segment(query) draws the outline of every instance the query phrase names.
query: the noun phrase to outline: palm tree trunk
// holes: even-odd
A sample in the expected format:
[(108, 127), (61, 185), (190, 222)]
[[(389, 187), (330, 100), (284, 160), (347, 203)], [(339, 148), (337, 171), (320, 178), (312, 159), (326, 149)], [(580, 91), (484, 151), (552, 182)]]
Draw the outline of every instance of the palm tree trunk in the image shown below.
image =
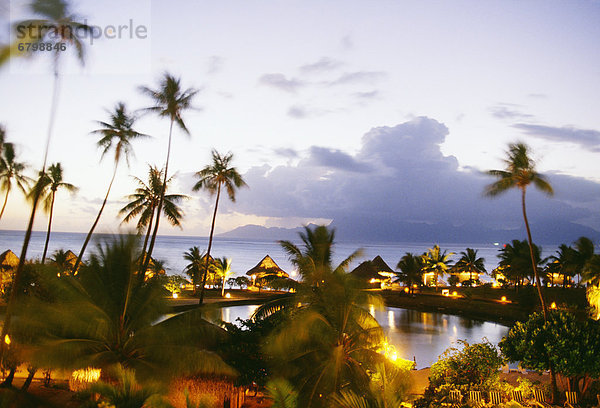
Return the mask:
[[(149, 219), (148, 227), (146, 232), (140, 260), (140, 267), (145, 263), (146, 255), (146, 250), (150, 235), (151, 234), (152, 226), (154, 219), (154, 213), (155, 209), (152, 209), (151, 216), (150, 221)], [(139, 275), (142, 282), (145, 278), (145, 273), (143, 274), (142, 275), (141, 270), (142, 269), (138, 270), (138, 275)]]
[[(541, 284), (533, 251), (533, 244), (530, 229), (526, 212), (525, 195), (526, 190), (522, 188), (522, 210), (527, 233), (530, 252), (530, 256), (537, 287), (537, 289), (541, 304), (544, 318), (544, 322), (548, 322), (546, 304), (543, 296)], [(556, 374), (552, 362), (548, 359), (551, 377), (551, 381), (552, 401), (554, 402), (558, 401), (558, 392), (556, 380)]]
[(159, 226), (160, 216), (162, 210), (165, 193), (166, 189), (166, 185), (168, 178), (168, 168), (170, 156), (172, 135), (172, 131), (174, 120), (175, 119), (171, 119), (169, 134), (167, 154), (165, 166), (165, 171), (163, 183), (161, 190), (161, 194), (157, 208), (157, 216), (154, 229), (148, 250), (146, 258), (143, 264), (143, 268), (139, 271), (145, 273), (148, 268), (149, 263), (153, 251), (158, 230)]
[[(2, 330), (0, 337), (0, 365), (3, 363), (4, 355), (6, 349), (4, 339), (10, 328), (14, 304), (20, 283), (23, 269), (32, 232), (37, 207), (41, 193), (41, 188), (34, 193), (31, 213), (24, 239), (18, 265), (13, 277), (13, 288), (6, 306), (6, 310)], [(58, 104), (59, 84), (58, 66), (55, 62), (54, 71), (54, 77), (53, 92), (50, 110), (50, 118), (47, 133), (47, 137), (43, 163), (40, 175), (40, 180), (42, 180), (45, 173), (48, 153), (52, 134), (54, 121)]]
[(547, 321), (547, 311), (545, 301), (543, 296), (541, 284), (534, 255), (532, 238), (527, 216), (526, 211), (525, 198), (525, 194), (526, 190), (522, 188), (522, 210), (526, 228), (528, 239), (529, 247), (532, 269), (533, 270), (536, 282), (538, 294), (540, 299), (541, 304), (544, 318), (545, 321)]
[(224, 273), (222, 281), (222, 289), (221, 294), (222, 298), (224, 295), (224, 291), (225, 279), (226, 277)]
[(217, 212), (220, 193), (221, 184), (219, 182), (217, 193), (214, 212), (211, 227), (209, 238), (209, 243), (207, 251), (206, 258), (205, 269), (203, 273), (203, 278), (201, 288), (201, 292), (199, 301), (199, 305), (202, 305), (203, 303), (205, 288), (205, 284), (207, 279), (210, 253), (211, 249), (215, 223)]
[(99, 221), (106, 204), (114, 181), (116, 176), (118, 166), (118, 162), (115, 162), (114, 170), (113, 171), (113, 175), (109, 184), (108, 189), (100, 209), (98, 214), (90, 230), (87, 235), (79, 255), (73, 268), (73, 274), (76, 274), (79, 266), (80, 265), (87, 246)]
[(1, 219), (6, 207), (9, 194), (11, 188), (10, 183), (7, 187), (7, 189), (4, 201), (2, 208), (0, 212), (0, 219)]
[(16, 367), (11, 367), (9, 373), (2, 383), (1, 386), (5, 387), (9, 387), (13, 385), (12, 384), (14, 377), (16, 373), (17, 367), (15, 366)]
[(53, 214), (53, 207), (55, 200), (55, 193), (53, 190), (52, 195), (51, 204), (50, 208), (48, 225), (45, 243), (44, 249), (42, 257), (42, 264), (44, 264), (46, 258), (49, 241), (50, 237), (51, 229)]
[(22, 391), (27, 391), (34, 377), (36, 372), (37, 372), (37, 368), (30, 367), (29, 369), (28, 367), (28, 375), (24, 383), (21, 388)]

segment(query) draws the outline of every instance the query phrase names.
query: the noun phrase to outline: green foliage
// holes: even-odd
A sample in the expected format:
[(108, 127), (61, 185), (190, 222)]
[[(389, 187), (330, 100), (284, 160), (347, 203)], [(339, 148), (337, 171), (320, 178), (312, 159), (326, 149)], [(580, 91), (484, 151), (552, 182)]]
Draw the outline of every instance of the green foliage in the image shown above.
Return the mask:
[(496, 384), (499, 374), (499, 369), (502, 364), (502, 359), (497, 348), (488, 341), (483, 342), (470, 345), (465, 341), (459, 341), (463, 345), (463, 349), (453, 348), (449, 348), (439, 357), (437, 362), (431, 367), (430, 386), (437, 388), (446, 385), (451, 385), (457, 388), (468, 390), (488, 390), (493, 388)]
[(577, 388), (582, 379), (582, 392), (586, 392), (590, 379), (600, 377), (600, 322), (591, 319), (579, 320), (574, 314), (564, 311), (552, 311), (548, 316), (548, 321), (544, 322), (543, 316), (538, 313), (533, 315), (524, 323), (518, 322), (501, 342), (500, 346), (504, 354), (512, 361), (521, 361), (522, 366), (538, 371), (548, 370), (551, 363), (556, 372), (569, 378), (571, 386)]
[(217, 327), (201, 319), (197, 314), (191, 313), (182, 314), (156, 324), (168, 311), (163, 288), (159, 279), (152, 278), (144, 281), (137, 278), (137, 262), (139, 251), (133, 237), (121, 237), (102, 245), (78, 275), (51, 279), (44, 286), (47, 292), (42, 295), (22, 297), (15, 323), (15, 331), (23, 340), (30, 354), (30, 361), (40, 367), (75, 369), (90, 367), (106, 368), (118, 363), (129, 369), (135, 370), (137, 377), (141, 379), (155, 378), (167, 381), (171, 375), (205, 371), (231, 374), (232, 370), (217, 356), (206, 349), (213, 349), (227, 335)]
[(227, 363), (236, 369), (240, 374), (236, 381), (238, 385), (250, 386), (253, 382), (263, 387), (266, 383), (270, 374), (269, 362), (270, 364), (270, 356), (264, 353), (262, 349), (263, 340), (284, 320), (283, 314), (274, 314), (264, 319), (252, 319), (244, 320), (238, 319), (239, 325), (228, 323), (224, 324), (225, 328), (230, 335), (227, 342), (223, 343), (220, 349)]
[(266, 385), (266, 389), (273, 401), (272, 408), (298, 408), (298, 395), (291, 384), (286, 380), (281, 378), (277, 378), (272, 380)]
[(166, 281), (163, 286), (167, 290), (171, 293), (180, 293), (181, 291), (182, 286), (184, 286), (188, 283), (187, 279), (180, 275), (172, 275), (167, 277), (166, 276)]

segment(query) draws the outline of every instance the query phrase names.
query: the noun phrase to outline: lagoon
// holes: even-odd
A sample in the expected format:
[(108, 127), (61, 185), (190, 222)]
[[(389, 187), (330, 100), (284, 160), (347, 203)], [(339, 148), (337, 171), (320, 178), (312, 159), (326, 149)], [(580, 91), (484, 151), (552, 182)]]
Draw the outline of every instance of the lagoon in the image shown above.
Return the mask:
[[(460, 346), (459, 340), (464, 340), (470, 343), (476, 343), (486, 339), (496, 345), (509, 332), (509, 327), (496, 323), (481, 321), (453, 315), (388, 307), (378, 309), (371, 307), (369, 311), (374, 315), (388, 337), (389, 343), (395, 347), (398, 357), (416, 361), (418, 369), (430, 367), (447, 348)], [(220, 311), (220, 319), (227, 322), (235, 322), (237, 318), (244, 319), (249, 318), (258, 306), (253, 305), (223, 307)]]

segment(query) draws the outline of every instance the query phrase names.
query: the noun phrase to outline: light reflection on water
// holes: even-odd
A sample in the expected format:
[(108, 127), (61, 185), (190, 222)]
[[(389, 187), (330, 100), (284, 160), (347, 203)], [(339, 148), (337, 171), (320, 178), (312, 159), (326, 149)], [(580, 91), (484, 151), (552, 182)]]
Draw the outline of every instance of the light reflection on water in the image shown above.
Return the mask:
[[(376, 318), (386, 334), (390, 344), (394, 345), (400, 357), (411, 360), (416, 359), (418, 369), (430, 366), (437, 360), (438, 356), (448, 348), (458, 346), (457, 340), (465, 340), (471, 344), (481, 342), (483, 338), (487, 338), (490, 342), (497, 345), (502, 338), (507, 334), (509, 328), (500, 324), (470, 319), (464, 317), (438, 313), (427, 312), (389, 307), (378, 309), (370, 305), (368, 310)], [(248, 319), (256, 309), (257, 305), (247, 305), (221, 308), (221, 319), (227, 322), (235, 322), (237, 318)]]

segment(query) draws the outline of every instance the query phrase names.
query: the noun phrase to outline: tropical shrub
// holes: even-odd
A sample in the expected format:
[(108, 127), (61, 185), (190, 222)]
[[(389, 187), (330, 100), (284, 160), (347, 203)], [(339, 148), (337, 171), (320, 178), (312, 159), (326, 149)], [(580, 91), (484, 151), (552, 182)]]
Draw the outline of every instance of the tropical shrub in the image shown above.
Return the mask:
[(539, 313), (534, 314), (525, 322), (517, 322), (500, 344), (503, 353), (512, 361), (521, 361), (522, 366), (539, 372), (548, 370), (551, 363), (556, 373), (561, 374), (569, 379), (568, 386), (570, 390), (578, 391), (581, 384), (581, 392), (585, 393), (593, 378), (598, 378), (600, 374), (600, 322), (588, 318), (579, 320), (574, 314), (564, 311), (550, 311), (548, 315), (548, 322), (544, 321), (543, 315)]
[(453, 385), (454, 387), (466, 390), (489, 390), (494, 388), (497, 382), (499, 375), (499, 370), (503, 361), (496, 346), (487, 341), (471, 345), (464, 341), (458, 341), (463, 345), (463, 349), (453, 348), (449, 348), (439, 357), (437, 362), (431, 367), (430, 386), (437, 387), (445, 385)]

